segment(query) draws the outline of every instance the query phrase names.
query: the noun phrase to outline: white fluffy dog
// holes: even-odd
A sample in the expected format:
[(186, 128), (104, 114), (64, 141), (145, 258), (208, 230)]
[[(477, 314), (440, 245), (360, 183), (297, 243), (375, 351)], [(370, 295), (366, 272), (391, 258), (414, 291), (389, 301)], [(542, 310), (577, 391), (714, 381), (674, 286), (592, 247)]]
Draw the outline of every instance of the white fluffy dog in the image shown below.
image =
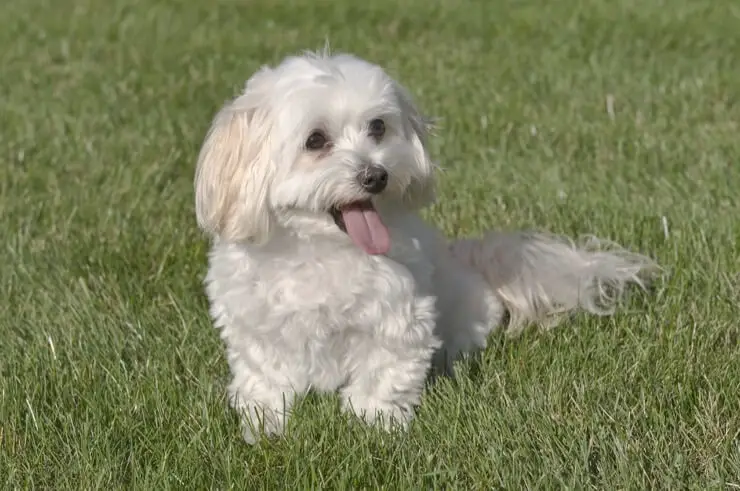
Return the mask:
[(508, 318), (508, 329), (518, 329), (530, 322), (551, 322), (553, 315), (581, 309), (598, 314), (610, 313), (628, 283), (643, 284), (643, 274), (654, 266), (646, 257), (621, 251), (607, 252), (545, 235), (518, 233), (493, 233), (481, 239), (449, 241), (420, 217), (419, 210), (434, 199), (434, 166), (426, 145), (428, 124), (405, 91), (378, 66), (352, 56), (321, 53), (290, 57), (273, 68), (263, 67), (249, 79), (243, 92), (217, 113), (200, 152), (195, 179), (197, 220), (213, 241), (206, 284), (212, 315), (224, 341), (233, 378), (228, 388), (231, 405), (243, 414), (244, 439), (253, 443), (262, 434), (281, 435), (295, 397), (309, 390), (339, 391), (344, 408), (372, 423), (405, 424), (411, 419), (431, 369), (450, 374), (454, 359), (485, 347), (488, 334)]

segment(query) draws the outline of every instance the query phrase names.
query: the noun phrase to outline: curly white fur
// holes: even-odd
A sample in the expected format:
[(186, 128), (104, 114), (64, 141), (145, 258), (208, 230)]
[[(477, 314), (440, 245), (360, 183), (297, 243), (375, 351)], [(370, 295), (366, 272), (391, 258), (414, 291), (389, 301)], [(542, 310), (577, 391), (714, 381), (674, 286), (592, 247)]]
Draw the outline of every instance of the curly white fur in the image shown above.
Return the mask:
[[(206, 285), (214, 323), (221, 331), (233, 377), (228, 389), (232, 406), (243, 414), (245, 440), (252, 443), (262, 434), (281, 435), (295, 397), (309, 390), (340, 392), (344, 407), (370, 422), (402, 426), (412, 418), (430, 369), (451, 374), (453, 360), (485, 347), (487, 336), (509, 316), (511, 329), (517, 330), (529, 322), (548, 322), (556, 314), (580, 309), (597, 314), (610, 314), (628, 283), (643, 285), (643, 277), (655, 264), (638, 254), (594, 250), (595, 241), (578, 248), (564, 239), (525, 233), (493, 233), (483, 238), (448, 242), (435, 228), (424, 222), (417, 211), (434, 199), (434, 169), (426, 147), (427, 124), (407, 93), (379, 67), (349, 55), (321, 54), (290, 57), (274, 68), (263, 67), (247, 83), (244, 92), (217, 113), (200, 154), (195, 179), (197, 219), (213, 240)], [(367, 222), (375, 237), (355, 231), (346, 210), (361, 205), (372, 210)], [(387, 181), (379, 192), (359, 183), (370, 167), (387, 171)], [(391, 243), (384, 248), (384, 229)], [(318, 132), (319, 143), (308, 141)]]

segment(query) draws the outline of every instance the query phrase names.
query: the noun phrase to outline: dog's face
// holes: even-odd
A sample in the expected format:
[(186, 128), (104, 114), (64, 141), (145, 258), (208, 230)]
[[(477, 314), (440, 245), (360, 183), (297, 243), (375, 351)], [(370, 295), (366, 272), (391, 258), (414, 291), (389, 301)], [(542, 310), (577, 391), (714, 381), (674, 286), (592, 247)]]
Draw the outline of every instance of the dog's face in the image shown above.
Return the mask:
[(199, 224), (209, 233), (226, 239), (262, 243), (268, 238), (276, 216), (287, 211), (299, 210), (323, 220), (333, 219), (337, 227), (347, 232), (357, 245), (372, 254), (385, 253), (388, 248), (388, 234), (374, 207), (382, 202), (394, 207), (416, 208), (433, 200), (433, 165), (425, 148), (426, 124), (403, 88), (393, 81), (380, 67), (348, 55), (306, 55), (287, 59), (274, 68), (263, 68), (248, 81), (244, 93), (229, 103), (216, 115), (200, 154), (196, 176), (196, 208)]

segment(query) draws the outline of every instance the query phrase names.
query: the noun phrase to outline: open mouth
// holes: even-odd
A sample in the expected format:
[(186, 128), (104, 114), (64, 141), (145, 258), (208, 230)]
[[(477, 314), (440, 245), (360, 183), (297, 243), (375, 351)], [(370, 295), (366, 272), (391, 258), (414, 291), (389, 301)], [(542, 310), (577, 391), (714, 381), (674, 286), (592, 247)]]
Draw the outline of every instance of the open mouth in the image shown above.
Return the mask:
[(355, 244), (369, 254), (374, 255), (386, 254), (390, 248), (390, 234), (371, 201), (367, 200), (350, 203), (332, 208), (330, 213), (339, 229), (346, 233)]
[(338, 228), (347, 234), (346, 226), (341, 212), (337, 206), (331, 208), (329, 212)]

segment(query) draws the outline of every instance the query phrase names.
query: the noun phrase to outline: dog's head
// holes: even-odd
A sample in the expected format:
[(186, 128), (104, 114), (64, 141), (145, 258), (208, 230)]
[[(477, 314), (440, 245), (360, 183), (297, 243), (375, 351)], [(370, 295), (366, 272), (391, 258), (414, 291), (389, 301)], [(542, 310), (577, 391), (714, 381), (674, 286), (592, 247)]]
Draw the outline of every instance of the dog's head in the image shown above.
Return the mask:
[(197, 217), (200, 226), (209, 234), (227, 240), (262, 244), (269, 238), (278, 214), (296, 210), (332, 220), (368, 253), (384, 253), (388, 248), (388, 235), (374, 208), (383, 202), (395, 207), (418, 208), (433, 200), (433, 165), (426, 148), (427, 123), (416, 108), (407, 92), (378, 66), (349, 55), (308, 54), (288, 58), (274, 68), (263, 67), (249, 79), (243, 93), (227, 104), (216, 115), (200, 152), (195, 179)]

